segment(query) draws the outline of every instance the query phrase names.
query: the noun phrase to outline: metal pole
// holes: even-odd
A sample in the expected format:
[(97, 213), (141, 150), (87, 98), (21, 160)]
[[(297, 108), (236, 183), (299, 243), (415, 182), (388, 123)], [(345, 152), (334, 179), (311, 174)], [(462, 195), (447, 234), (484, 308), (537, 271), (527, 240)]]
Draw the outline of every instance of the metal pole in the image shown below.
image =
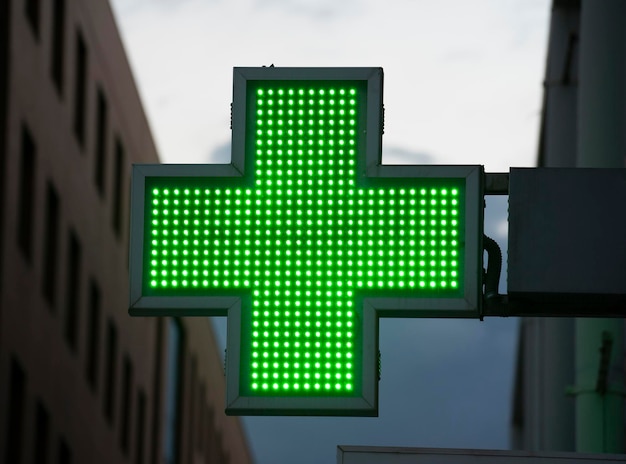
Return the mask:
[[(622, 0), (583, 0), (581, 11), (581, 25), (578, 112), (578, 150), (577, 165), (581, 167), (623, 167), (626, 155), (626, 3)], [(578, 452), (601, 452), (624, 453), (624, 398), (621, 392), (624, 384), (624, 321), (620, 319), (577, 319), (576, 324), (576, 383), (578, 394), (576, 398), (576, 448)], [(607, 387), (605, 392), (599, 385), (603, 375), (601, 349), (605, 340), (611, 339), (610, 357), (605, 362)]]

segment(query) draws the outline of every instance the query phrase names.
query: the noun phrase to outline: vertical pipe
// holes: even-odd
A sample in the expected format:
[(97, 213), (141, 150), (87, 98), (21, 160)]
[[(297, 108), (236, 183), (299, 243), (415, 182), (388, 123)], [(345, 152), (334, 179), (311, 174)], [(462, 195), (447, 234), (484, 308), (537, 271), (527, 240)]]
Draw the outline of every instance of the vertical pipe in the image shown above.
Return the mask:
[[(583, 0), (581, 11), (581, 25), (578, 109), (578, 146), (577, 165), (581, 167), (623, 167), (626, 154), (626, 3), (622, 0)], [(576, 399), (576, 447), (578, 452), (603, 452), (624, 453), (624, 400), (622, 395), (614, 391), (616, 387), (624, 387), (624, 323), (622, 319), (578, 319), (576, 323), (576, 384), (580, 392)], [(598, 374), (603, 333), (608, 333), (613, 342), (608, 374), (609, 388), (604, 394), (595, 390)]]

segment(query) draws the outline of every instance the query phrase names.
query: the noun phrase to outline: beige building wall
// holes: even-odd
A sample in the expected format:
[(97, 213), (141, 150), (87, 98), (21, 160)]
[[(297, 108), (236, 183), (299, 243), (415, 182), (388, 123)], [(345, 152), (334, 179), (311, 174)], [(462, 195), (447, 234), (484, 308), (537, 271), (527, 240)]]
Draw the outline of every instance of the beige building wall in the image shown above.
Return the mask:
[[(0, 462), (101, 463), (248, 463), (252, 459), (240, 421), (224, 415), (225, 382), (222, 362), (209, 321), (205, 318), (178, 320), (128, 317), (128, 245), (130, 178), (131, 163), (158, 163), (157, 151), (108, 2), (73, 0), (2, 0), (0, 8), (0, 448)], [(179, 345), (173, 345), (172, 330), (179, 334)], [(167, 362), (175, 352), (178, 363)], [(170, 395), (175, 384), (177, 395)]]

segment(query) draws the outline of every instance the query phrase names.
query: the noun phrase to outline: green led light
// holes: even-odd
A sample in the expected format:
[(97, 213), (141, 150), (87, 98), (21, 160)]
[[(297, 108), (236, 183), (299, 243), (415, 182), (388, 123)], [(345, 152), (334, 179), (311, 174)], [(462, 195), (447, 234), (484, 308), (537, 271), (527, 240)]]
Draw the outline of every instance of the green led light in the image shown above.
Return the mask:
[(428, 179), (419, 185), (391, 188), (360, 188), (356, 183), (357, 164), (363, 140), (358, 122), (367, 102), (360, 86), (322, 81), (303, 84), (258, 81), (253, 89), (247, 122), (251, 127), (250, 156), (254, 155), (254, 184), (247, 188), (217, 187), (199, 179), (151, 179), (146, 190), (146, 237), (144, 280), (149, 295), (196, 295), (224, 290), (251, 290), (251, 308), (244, 308), (242, 357), (249, 364), (241, 369), (242, 387), (252, 395), (271, 396), (278, 393), (293, 396), (319, 395), (352, 396), (360, 394), (359, 371), (360, 316), (354, 305), (356, 291), (367, 295), (390, 291), (394, 294), (447, 297), (463, 293), (463, 227), (464, 183), (453, 179)]

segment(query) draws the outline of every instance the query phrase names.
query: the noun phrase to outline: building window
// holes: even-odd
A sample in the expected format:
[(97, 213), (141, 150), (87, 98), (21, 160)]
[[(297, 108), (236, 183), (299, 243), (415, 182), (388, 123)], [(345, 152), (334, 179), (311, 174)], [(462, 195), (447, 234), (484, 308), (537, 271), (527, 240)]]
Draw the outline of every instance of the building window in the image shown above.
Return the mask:
[(180, 368), (182, 359), (182, 344), (183, 342), (182, 331), (179, 321), (173, 318), (168, 318), (168, 325), (167, 349), (166, 372), (165, 411), (164, 460), (165, 464), (174, 464), (178, 462), (178, 450), (179, 444), (178, 429), (178, 425), (180, 409), (180, 401), (181, 381), (182, 373)]
[(63, 96), (64, 59), (65, 23), (65, 0), (53, 0), (52, 30), (51, 75), (59, 96)]
[(50, 305), (51, 309), (55, 307), (56, 291), (57, 259), (58, 251), (57, 252), (59, 229), (59, 198), (55, 187), (48, 181), (46, 197), (45, 222), (43, 252), (43, 295)]
[(204, 444), (204, 454), (209, 461), (212, 462), (216, 454), (215, 452), (216, 446), (216, 432), (213, 426), (214, 415), (214, 411), (209, 405), (205, 403), (204, 408), (204, 418), (205, 416), (203, 434), (205, 443)]
[(22, 126), (21, 154), (18, 217), (18, 222), (17, 239), (19, 248), (28, 262), (31, 262), (33, 245), (32, 243), (33, 231), (33, 217), (35, 181), (35, 164), (36, 150), (34, 142), (29, 130), (26, 126)]
[(26, 17), (30, 25), (34, 35), (37, 39), (39, 38), (40, 20), (40, 0), (26, 0), (25, 5), (25, 11)]
[(21, 364), (12, 356), (9, 369), (8, 394), (8, 409), (6, 429), (7, 432), (5, 446), (5, 462), (19, 464), (21, 461), (22, 452), (23, 422), (26, 396), (25, 392), (26, 386), (26, 376)]
[(109, 423), (112, 424), (114, 417), (115, 394), (116, 376), (117, 350), (117, 330), (113, 321), (109, 319), (107, 327), (106, 346), (105, 375), (104, 406), (104, 414)]
[(123, 212), (123, 193), (124, 185), (123, 181), (124, 171), (124, 150), (120, 140), (117, 138), (115, 148), (114, 178), (113, 191), (113, 209), (112, 224), (114, 232), (118, 238), (121, 236)]
[(120, 443), (121, 448), (125, 455), (128, 455), (130, 444), (130, 421), (131, 411), (133, 370), (131, 361), (127, 354), (126, 356), (125, 354), (123, 363), (122, 382), (121, 412)]
[(38, 400), (35, 413), (35, 421), (33, 459), (33, 464), (46, 464), (48, 461), (48, 448), (49, 444), (50, 424), (49, 413), (43, 404)]
[(191, 358), (191, 368), (189, 384), (190, 384), (189, 418), (191, 432), (189, 435), (189, 445), (190, 454), (192, 454), (195, 448), (194, 442), (197, 436), (195, 432), (198, 427), (198, 417), (197, 410), (198, 392), (197, 369), (197, 357), (194, 353)]
[(87, 380), (93, 391), (96, 391), (98, 377), (99, 363), (100, 324), (101, 314), (101, 293), (98, 285), (93, 279), (90, 283), (88, 302), (89, 306), (87, 318), (87, 335), (86, 372)]
[(108, 125), (108, 108), (106, 98), (101, 88), (99, 88), (97, 94), (96, 130), (95, 163), (95, 184), (100, 195), (103, 196), (105, 192), (106, 170), (107, 127)]
[(162, 420), (161, 407), (162, 385), (162, 366), (164, 339), (164, 323), (168, 320), (164, 318), (156, 318), (156, 335), (154, 341), (154, 359), (153, 370), (151, 415), (152, 414), (150, 438), (151, 463), (160, 462), (161, 456), (161, 449), (159, 449)]
[(58, 464), (72, 464), (72, 456), (70, 448), (65, 439), (61, 438), (59, 440), (58, 460)]
[(146, 407), (146, 396), (143, 390), (139, 389), (137, 396), (136, 419), (135, 438), (135, 464), (143, 464), (144, 462), (145, 423)]
[(87, 78), (87, 48), (81, 32), (77, 30), (76, 39), (75, 83), (74, 108), (74, 132), (81, 146), (84, 146), (85, 138), (85, 124), (86, 102)]
[(74, 230), (70, 230), (68, 242), (68, 261), (66, 295), (65, 337), (68, 344), (72, 351), (76, 352), (78, 335), (78, 322), (79, 316), (78, 311), (81, 267), (81, 246), (78, 238)]
[(204, 453), (205, 429), (205, 413), (206, 389), (204, 381), (201, 381), (199, 389), (199, 395), (198, 414), (199, 418), (196, 433), (196, 446), (198, 453), (202, 454)]
[(224, 442), (222, 438), (222, 433), (218, 431), (216, 436), (217, 458), (217, 462), (224, 464), (228, 464), (230, 461), (227, 451), (224, 446)]

